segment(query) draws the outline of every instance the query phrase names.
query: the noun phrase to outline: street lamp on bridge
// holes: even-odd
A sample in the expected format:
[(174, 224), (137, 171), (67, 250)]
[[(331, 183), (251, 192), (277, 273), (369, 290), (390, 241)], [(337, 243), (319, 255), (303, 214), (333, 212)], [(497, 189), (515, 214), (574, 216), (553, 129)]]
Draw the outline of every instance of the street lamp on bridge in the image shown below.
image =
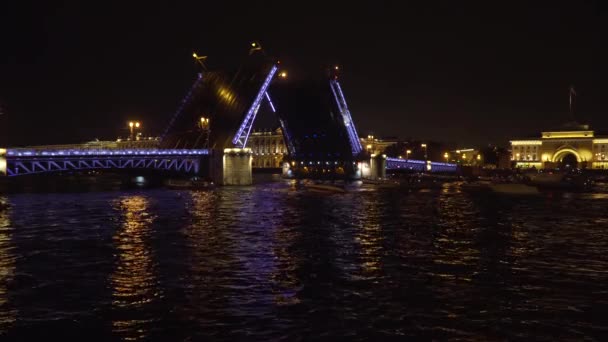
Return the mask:
[(139, 129), (141, 125), (140, 122), (136, 121), (130, 121), (128, 124), (130, 131), (130, 138), (131, 140), (135, 140), (134, 130), (137, 129)]
[(428, 159), (427, 152), (427, 145), (428, 144), (425, 143), (421, 144), (421, 148), (425, 149), (424, 150), (424, 157), (426, 161)]
[(412, 151), (409, 149), (407, 150), (406, 151), (406, 160), (409, 160), (409, 155), (410, 155)]
[(446, 163), (449, 162), (449, 156), (448, 152), (445, 152), (444, 155), (445, 160), (446, 158)]
[(209, 118), (201, 117), (200, 120), (200, 125), (201, 129), (205, 130), (209, 128)]

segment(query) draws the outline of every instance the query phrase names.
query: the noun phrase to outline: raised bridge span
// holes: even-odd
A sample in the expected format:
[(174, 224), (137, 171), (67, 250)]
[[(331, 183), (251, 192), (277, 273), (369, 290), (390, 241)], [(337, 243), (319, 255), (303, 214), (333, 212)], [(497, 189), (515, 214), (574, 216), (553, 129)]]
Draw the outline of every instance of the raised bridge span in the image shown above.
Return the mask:
[(202, 70), (170, 119), (159, 139), (154, 141), (138, 143), (134, 141), (114, 144), (110, 142), (94, 144), (46, 146), (0, 149), (0, 173), (12, 177), (40, 173), (73, 171), (95, 169), (150, 169), (174, 172), (210, 178), (219, 184), (250, 184), (252, 153), (246, 144), (259, 111), (267, 111), (275, 116), (281, 127), (288, 153), (283, 162), (283, 174), (293, 177), (326, 178), (384, 178), (388, 169), (400, 169), (424, 172), (456, 172), (456, 164), (388, 158), (369, 154), (362, 148), (346, 97), (339, 81), (338, 67), (328, 68), (328, 72), (302, 81), (292, 81), (276, 76), (281, 74), (278, 61), (264, 53), (258, 45), (252, 43), (252, 48), (239, 66)]

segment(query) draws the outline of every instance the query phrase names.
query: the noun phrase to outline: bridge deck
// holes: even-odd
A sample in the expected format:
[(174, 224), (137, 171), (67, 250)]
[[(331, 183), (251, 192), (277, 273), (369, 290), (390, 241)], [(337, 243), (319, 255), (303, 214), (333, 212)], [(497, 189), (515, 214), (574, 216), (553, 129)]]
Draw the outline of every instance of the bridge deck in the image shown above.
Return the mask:
[(39, 149), (18, 148), (20, 149), (7, 149), (4, 155), (4, 168), (3, 173), (9, 176), (15, 176), (51, 172), (74, 171), (96, 169), (134, 169), (143, 168), (188, 173), (199, 173), (201, 157), (209, 154), (209, 150), (205, 149), (77, 149)]

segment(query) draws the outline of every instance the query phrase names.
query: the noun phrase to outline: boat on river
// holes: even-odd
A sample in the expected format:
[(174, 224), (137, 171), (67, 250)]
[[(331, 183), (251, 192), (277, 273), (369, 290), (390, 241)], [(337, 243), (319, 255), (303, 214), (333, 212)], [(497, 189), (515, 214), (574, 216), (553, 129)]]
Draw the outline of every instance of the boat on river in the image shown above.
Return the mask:
[(575, 191), (589, 191), (593, 189), (594, 185), (593, 180), (583, 173), (571, 172), (566, 173), (562, 172), (554, 172), (544, 172), (528, 175), (529, 179), (528, 184), (535, 186), (542, 190), (552, 190)]
[(165, 182), (165, 186), (170, 189), (180, 190), (184, 190), (205, 189), (211, 188), (214, 186), (213, 182), (203, 180), (196, 178), (192, 179), (169, 179)]
[(539, 195), (540, 191), (537, 187), (522, 183), (496, 183), (489, 181), (476, 181), (474, 182), (469, 182), (461, 184), (461, 189), (466, 192), (473, 193), (481, 193), (514, 196), (522, 196)]

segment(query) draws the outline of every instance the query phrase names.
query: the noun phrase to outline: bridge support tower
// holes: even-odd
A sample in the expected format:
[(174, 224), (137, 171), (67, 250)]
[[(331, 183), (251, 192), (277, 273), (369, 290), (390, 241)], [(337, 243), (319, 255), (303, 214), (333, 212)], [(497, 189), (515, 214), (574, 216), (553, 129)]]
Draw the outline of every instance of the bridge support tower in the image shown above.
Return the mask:
[(252, 185), (252, 150), (249, 148), (227, 148), (222, 151), (220, 150), (214, 150), (211, 159), (211, 169), (210, 175), (214, 183), (221, 185)]
[(368, 178), (374, 180), (382, 179), (386, 178), (386, 155), (376, 155), (372, 154), (370, 160), (370, 170)]

